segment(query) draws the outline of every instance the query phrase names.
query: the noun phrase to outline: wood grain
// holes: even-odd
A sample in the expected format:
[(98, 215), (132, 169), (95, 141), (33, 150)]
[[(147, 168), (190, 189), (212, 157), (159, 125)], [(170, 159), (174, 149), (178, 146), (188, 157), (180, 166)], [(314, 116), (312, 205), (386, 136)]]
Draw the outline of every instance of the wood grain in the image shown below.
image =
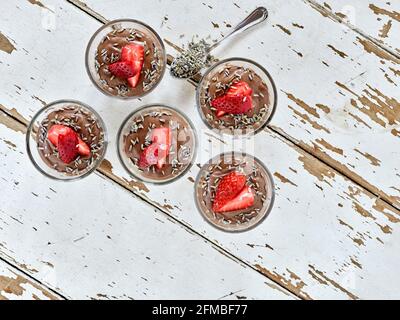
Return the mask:
[(3, 261), (0, 260), (0, 300), (57, 300), (61, 298), (55, 294), (45, 287), (36, 281), (29, 278), (18, 270)]
[(400, 55), (400, 5), (398, 1), (382, 1), (378, 0), (366, 1), (362, 1), (352, 0), (354, 1), (342, 0), (329, 1), (321, 0), (311, 0), (310, 3), (316, 3), (329, 12), (334, 14), (337, 19), (343, 23), (348, 25), (360, 32), (371, 37), (398, 55)]
[[(270, 65), (282, 86), (281, 99), (305, 118), (294, 119), (292, 114), (280, 111), (275, 121), (283, 126), (273, 126), (240, 148), (248, 147), (268, 166), (276, 178), (276, 202), (273, 212), (262, 225), (248, 233), (236, 235), (222, 233), (206, 224), (196, 210), (191, 190), (198, 171), (197, 165), (172, 186), (148, 186), (132, 179), (122, 169), (115, 155), (115, 146), (112, 142), (106, 159), (99, 171), (108, 177), (102, 182), (100, 191), (88, 188), (89, 192), (108, 192), (90, 196), (93, 202), (109, 193), (114, 197), (133, 196), (110, 183), (111, 179), (161, 210), (181, 228), (181, 226), (213, 244), (219, 254), (223, 253), (237, 260), (240, 264), (258, 271), (250, 274), (266, 276), (254, 280), (255, 286), (266, 280), (273, 287), (277, 283), (297, 296), (305, 299), (328, 298), (396, 298), (398, 294), (396, 271), (400, 265), (397, 256), (399, 238), (399, 211), (344, 176), (337, 170), (304, 151), (310, 138), (328, 147), (323, 152), (336, 157), (346, 154), (346, 163), (355, 160), (347, 155), (350, 148), (345, 144), (332, 142), (332, 135), (316, 135), (308, 119), (340, 135), (323, 115), (334, 108), (333, 101), (339, 97), (327, 86), (315, 105), (307, 101), (317, 93), (315, 82), (322, 83), (321, 76), (304, 62), (304, 67), (294, 61), (286, 67), (292, 70), (290, 78), (280, 61), (288, 62), (289, 57), (282, 57), (282, 50), (272, 49), (265, 53), (279, 62)], [(114, 137), (121, 122), (130, 111), (142, 104), (158, 100), (181, 108), (195, 123), (199, 131), (205, 133), (196, 164), (204, 163), (213, 151), (229, 150), (235, 146), (234, 142), (206, 130), (197, 113), (193, 99), (194, 87), (186, 82), (171, 79), (168, 75), (152, 95), (139, 101), (121, 102), (101, 96), (91, 85), (83, 69), (83, 52), (87, 41), (100, 24), (70, 4), (58, 4), (54, 7), (57, 27), (49, 32), (37, 24), (30, 23), (30, 35), (7, 27), (7, 19), (0, 20), (2, 30), (16, 41), (17, 51), (0, 56), (0, 70), (6, 72), (13, 70), (29, 70), (28, 77), (10, 73), (8, 81), (1, 80), (5, 89), (1, 97), (2, 109), (18, 119), (28, 119), (46, 102), (63, 97), (72, 97), (88, 102), (96, 108), (107, 121), (110, 137)], [(23, 194), (35, 193), (34, 212), (45, 206), (58, 229), (49, 234), (50, 227), (42, 226), (47, 216), (27, 216), (32, 219), (22, 225), (14, 220), (13, 229), (3, 236), (7, 245), (3, 252), (17, 261), (28, 263), (37, 270), (37, 257), (45, 256), (45, 261), (64, 269), (58, 289), (74, 297), (80, 294), (66, 282), (84, 269), (87, 260), (91, 262), (84, 281), (76, 281), (86, 288), (86, 297), (97, 296), (99, 284), (117, 282), (109, 275), (117, 271), (118, 284), (133, 257), (138, 260), (141, 247), (128, 256), (126, 243), (118, 250), (111, 250), (102, 236), (109, 220), (102, 215), (101, 223), (94, 223), (93, 213), (88, 210), (89, 216), (81, 216), (72, 200), (67, 202), (75, 214), (73, 220), (60, 223), (60, 215), (56, 215), (58, 201), (45, 202), (50, 182), (45, 180), (34, 190), (28, 181)], [(291, 30), (307, 31), (308, 36), (321, 37), (318, 33), (313, 34), (311, 27), (322, 21), (322, 31), (331, 28), (336, 36), (335, 29), (338, 24), (325, 19), (308, 5), (297, 5), (302, 2), (292, 1), (280, 7), (275, 3), (272, 9), (280, 14), (280, 24), (286, 28), (293, 19), (284, 15), (284, 9), (300, 10)], [(320, 60), (322, 55), (329, 55), (330, 59), (324, 59), (336, 68), (343, 59), (342, 74), (349, 77), (348, 67), (359, 50), (357, 45), (350, 51), (324, 38), (323, 50), (318, 55), (303, 43), (308, 52), (303, 56), (312, 67), (318, 62), (327, 68)], [(4, 159), (11, 154), (20, 157), (18, 162), (7, 161), (4, 171), (8, 180), (16, 175), (20, 184), (31, 175), (33, 181), (41, 178), (32, 169), (20, 169), (28, 163), (21, 150), (10, 154), (11, 143), (21, 147), (21, 133), (6, 129), (12, 136), (3, 135)], [(70, 238), (54, 242), (54, 237), (72, 233), (78, 240), (85, 234), (77, 234), (88, 227), (97, 237), (79, 240), (91, 249), (83, 259), (76, 252), (83, 249), (70, 246)], [(20, 21), (40, 21), (39, 8), (28, 3), (32, 10), (18, 10), (11, 4), (6, 4), (8, 10)], [(39, 245), (28, 248), (12, 238), (19, 235), (21, 239), (33, 226), (39, 230)], [(356, 142), (358, 151), (373, 156), (386, 164), (387, 160), (369, 149), (373, 142), (369, 133), (363, 137), (362, 149)], [(271, 43), (283, 43), (281, 29), (273, 27), (267, 34), (251, 34), (259, 41), (271, 35)], [(282, 128), (286, 130), (295, 128), (301, 138), (293, 144), (276, 132)], [(119, 269), (117, 262), (106, 269), (106, 278), (99, 282), (99, 270), (109, 258), (109, 254), (116, 260), (125, 261)], [(206, 10), (215, 23), (222, 26), (212, 8), (198, 6), (199, 17), (205, 17)], [(294, 78), (303, 68), (312, 71), (311, 84)], [(242, 38), (239, 46), (226, 49), (226, 54), (250, 45), (249, 56), (255, 53), (255, 49)], [(115, 286), (109, 290), (108, 296), (121, 296), (130, 290)], [(154, 244), (158, 238), (146, 246), (156, 258), (162, 253)], [(27, 217), (23, 209), (9, 207), (15, 218)], [(128, 232), (117, 224), (112, 230), (125, 240)], [(345, 60), (326, 45), (330, 44), (349, 56)], [(60, 42), (69, 49), (62, 62), (60, 58)], [(374, 53), (365, 55), (373, 68), (377, 68)], [(329, 75), (331, 80), (340, 79), (340, 73), (333, 68)], [(166, 7), (169, 23), (180, 23)], [(68, 258), (79, 257), (76, 269), (72, 269)], [(162, 31), (171, 35), (178, 35), (164, 23)], [(128, 209), (124, 206), (116, 208), (114, 214), (121, 215)], [(350, 145), (356, 135), (347, 135), (345, 142)], [(166, 282), (165, 273), (151, 276)], [(367, 168), (374, 167), (369, 160), (353, 151), (368, 164)], [(86, 184), (100, 177), (92, 176), (81, 183)], [(343, 34), (344, 41), (351, 42), (351, 34)], [(153, 230), (143, 223), (139, 231)], [(72, 197), (82, 190), (65, 193)], [(140, 208), (131, 210), (135, 216), (140, 213)], [(66, 258), (59, 258), (60, 252), (67, 252)], [(147, 271), (148, 266), (139, 262), (142, 269)], [(59, 74), (63, 74), (63, 85), (60, 85)], [(254, 295), (259, 294), (259, 287), (254, 287)], [(355, 115), (361, 118), (363, 113), (355, 111)], [(45, 5), (49, 7), (55, 2), (47, 1)], [(138, 274), (135, 269), (128, 279)], [(96, 5), (101, 6), (106, 2), (98, 1)], [(27, 61), (29, 55), (34, 55), (34, 59)], [(148, 12), (143, 9), (144, 21)], [(373, 129), (373, 124), (363, 119)], [(303, 83), (299, 89), (295, 83)], [(58, 70), (57, 74), (47, 70)], [(143, 293), (134, 291), (139, 297)]]

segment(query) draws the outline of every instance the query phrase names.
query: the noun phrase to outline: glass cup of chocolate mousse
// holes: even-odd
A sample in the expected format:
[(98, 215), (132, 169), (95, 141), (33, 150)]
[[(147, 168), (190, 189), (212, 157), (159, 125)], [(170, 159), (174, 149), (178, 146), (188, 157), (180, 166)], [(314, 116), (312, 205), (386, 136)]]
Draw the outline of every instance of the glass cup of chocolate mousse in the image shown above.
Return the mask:
[(266, 217), (272, 209), (275, 195), (273, 178), (267, 168), (256, 158), (247, 154), (233, 152), (221, 154), (209, 160), (201, 169), (198, 175), (195, 185), (195, 198), (197, 207), (200, 212), (207, 222), (222, 230), (232, 232), (240, 232), (248, 230), (261, 223)]
[(196, 156), (197, 138), (194, 127), (190, 120), (182, 113), (176, 109), (162, 104), (153, 104), (141, 107), (130, 114), (125, 120), (121, 126), (117, 137), (118, 153), (121, 163), (131, 175), (143, 181), (158, 184), (167, 183), (171, 182), (186, 173), (190, 168)]
[(120, 19), (109, 22), (96, 31), (89, 42), (86, 51), (86, 69), (91, 80), (96, 87), (102, 92), (107, 95), (124, 99), (129, 99), (141, 97), (151, 92), (159, 83), (163, 77), (166, 67), (166, 56), (164, 44), (158, 34), (149, 26), (139, 21), (131, 19)]
[(100, 164), (104, 157), (107, 146), (107, 134), (105, 124), (97, 112), (89, 106), (81, 102), (73, 100), (60, 100), (51, 103), (39, 110), (33, 118), (28, 128), (26, 138), (26, 143), (28, 155), (34, 165), (41, 173), (50, 178), (67, 181), (74, 180), (85, 177), (94, 171)]
[(255, 62), (244, 58), (230, 58), (221, 61), (210, 67), (203, 76), (197, 88), (196, 97), (198, 109), (203, 120), (209, 128), (218, 130), (222, 133), (234, 135), (242, 135), (255, 134), (264, 128), (271, 120), (275, 112), (277, 104), (277, 92), (275, 84), (271, 76), (262, 66)]

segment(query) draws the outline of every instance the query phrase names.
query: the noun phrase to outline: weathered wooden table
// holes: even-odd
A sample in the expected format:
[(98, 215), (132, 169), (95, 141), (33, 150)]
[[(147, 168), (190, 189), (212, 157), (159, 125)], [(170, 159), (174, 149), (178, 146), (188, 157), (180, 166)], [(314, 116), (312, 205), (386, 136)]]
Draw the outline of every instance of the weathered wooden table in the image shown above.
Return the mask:
[[(0, 17), (0, 75), (0, 299), (128, 298), (341, 299), (400, 298), (400, 224), (400, 1), (369, 0), (210, 1), (53, 0), (15, 0), (2, 2)], [(195, 207), (192, 190), (199, 167), (195, 164), (184, 177), (170, 185), (158, 186), (144, 184), (129, 177), (118, 162), (114, 141), (117, 129), (128, 113), (144, 103), (163, 102), (180, 108), (191, 118), (199, 130), (206, 130), (195, 107), (193, 83), (173, 79), (167, 74), (153, 94), (132, 102), (116, 101), (100, 94), (91, 84), (84, 67), (84, 52), (90, 36), (105, 21), (122, 17), (131, 17), (147, 22), (166, 40), (168, 53), (172, 55), (195, 34), (218, 38), (257, 5), (264, 5), (271, 11), (268, 23), (237, 38), (215, 51), (217, 57), (246, 56), (262, 64), (274, 76), (279, 92), (278, 110), (271, 124), (255, 138), (257, 156), (262, 159), (276, 177), (276, 200), (273, 212), (260, 226), (246, 233), (230, 234), (222, 232), (205, 223)], [(86, 102), (96, 108), (106, 121), (111, 142), (106, 157), (96, 174), (75, 183), (55, 182), (42, 176), (29, 161), (25, 149), (25, 130), (30, 119), (45, 103), (61, 98), (72, 98)], [(230, 143), (209, 132), (209, 143), (216, 147)], [(207, 160), (207, 144), (203, 142), (196, 163), (200, 164)]]

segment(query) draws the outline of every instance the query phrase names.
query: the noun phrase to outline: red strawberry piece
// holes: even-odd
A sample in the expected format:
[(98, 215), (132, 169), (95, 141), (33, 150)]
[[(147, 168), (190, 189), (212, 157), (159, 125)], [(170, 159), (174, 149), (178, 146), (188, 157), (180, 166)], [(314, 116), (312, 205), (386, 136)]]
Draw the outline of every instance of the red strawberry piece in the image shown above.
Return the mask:
[(69, 132), (74, 132), (72, 131), (74, 130), (69, 127), (64, 125), (60, 125), (54, 124), (56, 125), (52, 125), (47, 134), (47, 137), (51, 143), (55, 146), (59, 145), (58, 144), (58, 139), (59, 135), (64, 135), (68, 133)]
[(65, 163), (69, 163), (75, 159), (78, 155), (78, 138), (77, 134), (73, 131), (70, 131), (65, 134), (61, 135), (59, 135), (58, 139), (57, 150), (58, 148), (59, 158)]
[(242, 114), (247, 112), (252, 109), (253, 105), (251, 96), (245, 96), (237, 95), (233, 96), (229, 95), (224, 95), (211, 101), (212, 106), (217, 109), (217, 116), (220, 117), (226, 113), (235, 114)]
[(160, 128), (156, 128), (152, 130), (152, 140), (153, 144), (157, 144), (158, 146), (158, 155), (157, 168), (161, 169), (166, 162), (170, 149), (171, 145), (171, 129), (168, 127), (162, 127)]
[(140, 157), (139, 162), (139, 167), (143, 169), (147, 168), (153, 165), (157, 164), (158, 158), (158, 145), (154, 143), (144, 149)]
[(229, 95), (252, 96), (253, 91), (247, 83), (243, 81), (239, 81), (241, 82), (234, 83), (228, 90), (226, 94)]
[(128, 63), (132, 65), (134, 71), (134, 75), (128, 78), (128, 82), (132, 87), (136, 87), (138, 83), (142, 69), (144, 61), (144, 46), (139, 43), (132, 43), (127, 45), (122, 48), (121, 55), (121, 60)]
[[(63, 125), (52, 125), (47, 134), (47, 137), (52, 144), (57, 147), (58, 145), (58, 140), (60, 135), (65, 135), (70, 132), (74, 132), (75, 133), (73, 129), (67, 126)], [(90, 155), (90, 148), (79, 136), (78, 139), (78, 153), (83, 156), (87, 156)]]
[(236, 197), (229, 201), (217, 211), (215, 212), (221, 212), (219, 213), (236, 211), (246, 209), (254, 205), (254, 193), (251, 187), (248, 186), (244, 188), (243, 189)]
[(108, 66), (110, 72), (115, 76), (121, 78), (128, 79), (134, 76), (135, 75), (135, 71), (132, 64), (128, 62), (124, 61), (118, 61)]
[(132, 88), (135, 88), (137, 85), (138, 84), (141, 73), (139, 72), (134, 76), (127, 79), (129, 80), (127, 80), (129, 84)]
[(253, 91), (247, 83), (243, 81), (241, 81), (232, 85), (224, 95), (211, 101), (211, 105), (217, 109), (217, 117), (222, 117), (225, 113), (236, 114), (242, 114), (247, 112), (253, 108), (252, 99), (252, 95)]
[(89, 156), (91, 152), (90, 148), (82, 139), (78, 137), (78, 143), (77, 147), (78, 149), (78, 153), (83, 156)]
[(235, 197), (245, 186), (246, 180), (246, 176), (240, 173), (233, 171), (222, 178), (217, 187), (216, 194), (213, 205), (213, 211), (217, 212), (229, 201)]

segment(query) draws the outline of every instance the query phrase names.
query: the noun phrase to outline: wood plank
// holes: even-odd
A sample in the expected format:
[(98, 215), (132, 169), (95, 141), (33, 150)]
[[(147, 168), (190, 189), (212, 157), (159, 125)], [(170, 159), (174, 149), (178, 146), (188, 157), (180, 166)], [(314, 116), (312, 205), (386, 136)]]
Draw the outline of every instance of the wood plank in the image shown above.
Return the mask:
[(337, 19), (345, 24), (349, 24), (353, 28), (373, 38), (378, 42), (389, 48), (396, 54), (400, 54), (400, 3), (397, 1), (384, 1), (380, 0), (360, 1), (355, 0), (351, 1), (345, 0), (311, 0), (310, 2), (318, 4), (329, 12), (334, 14)]
[(45, 287), (36, 281), (31, 279), (15, 268), (4, 262), (5, 261), (0, 260), (0, 300), (57, 300), (62, 298), (55, 294)]
[[(192, 195), (193, 181), (199, 170), (195, 165), (188, 174), (170, 187), (145, 185), (128, 177), (115, 157), (115, 147), (112, 143), (106, 159), (100, 171), (161, 209), (176, 220), (207, 238), (220, 247), (241, 259), (247, 264), (302, 298), (397, 298), (396, 271), (399, 265), (397, 257), (399, 212), (344, 177), (339, 173), (282, 138), (270, 130), (256, 136), (254, 145), (250, 140), (248, 145), (266, 146), (257, 148), (255, 154), (262, 159), (275, 175), (277, 198), (274, 210), (268, 219), (259, 227), (245, 234), (233, 235), (222, 233), (205, 223), (196, 211)], [(1, 97), (2, 108), (20, 119), (30, 117), (42, 104), (32, 95), (47, 102), (63, 97), (72, 97), (91, 103), (107, 120), (110, 136), (115, 136), (117, 128), (124, 118), (133, 108), (148, 102), (161, 101), (180, 107), (195, 123), (199, 131), (205, 129), (194, 107), (193, 87), (184, 81), (173, 80), (167, 76), (153, 94), (141, 101), (127, 102), (114, 101), (100, 95), (91, 85), (84, 71), (75, 66), (83, 61), (83, 53), (86, 42), (100, 24), (71, 6), (62, 5), (63, 10), (55, 10), (57, 23), (63, 27), (45, 33), (33, 23), (30, 38), (9, 28), (6, 33), (28, 51), (35, 49), (37, 60), (26, 62), (23, 49), (1, 57), (11, 66), (24, 67), (35, 80), (17, 77), (20, 89), (12, 87), (5, 83), (5, 93)], [(206, 129), (207, 138), (200, 140), (211, 144), (201, 146), (197, 164), (208, 160), (210, 148), (217, 150), (230, 149), (234, 142), (227, 140), (223, 142)], [(59, 43), (60, 38), (68, 48), (68, 60), (58, 64), (59, 48), (47, 45)], [(13, 12), (21, 21), (38, 19), (36, 11), (26, 10)], [(59, 82), (59, 75), (42, 68), (44, 64), (57, 68), (64, 79), (62, 86)], [(33, 44), (32, 37), (35, 33), (41, 36)], [(376, 261), (383, 261), (386, 263), (377, 265)], [(67, 23), (75, 20), (73, 26)]]
[[(299, 0), (281, 1), (260, 1), (258, 5), (264, 4), (270, 11), (269, 24), (241, 36), (214, 52), (218, 57), (243, 56), (256, 60), (268, 69), (276, 81), (279, 91), (278, 110), (270, 126), (292, 141), (394, 206), (400, 209), (400, 194), (397, 187), (400, 183), (400, 176), (397, 159), (400, 155), (400, 89), (400, 59), (393, 56), (359, 34), (340, 25), (324, 13), (313, 9), (308, 2)], [(158, 11), (151, 10), (155, 2), (149, 1), (138, 4), (121, 0), (116, 0), (111, 7), (107, 1), (85, 0), (85, 5), (104, 17), (110, 19), (129, 17), (141, 19), (152, 25), (162, 36), (180, 47), (194, 35), (217, 38), (226, 33), (252, 9), (247, 1), (217, 2), (204, 1), (200, 2), (162, 1), (157, 2)], [(173, 47), (169, 49), (174, 56)], [(190, 33), (186, 30), (190, 24)]]
[[(6, 260), (68, 298), (77, 299), (142, 299), (146, 298), (173, 299), (242, 298), (253, 299), (294, 299), (293, 295), (265, 277), (242, 263), (188, 228), (184, 227), (158, 210), (118, 187), (99, 173), (77, 183), (53, 182), (40, 175), (26, 159), (24, 128), (16, 122), (10, 123), (0, 110), (0, 164), (0, 179), (2, 186), (0, 197), (0, 258)], [(29, 298), (35, 296), (51, 295), (46, 291), (40, 294), (38, 285), (16, 273), (4, 273), (0, 262), (0, 298)]]

